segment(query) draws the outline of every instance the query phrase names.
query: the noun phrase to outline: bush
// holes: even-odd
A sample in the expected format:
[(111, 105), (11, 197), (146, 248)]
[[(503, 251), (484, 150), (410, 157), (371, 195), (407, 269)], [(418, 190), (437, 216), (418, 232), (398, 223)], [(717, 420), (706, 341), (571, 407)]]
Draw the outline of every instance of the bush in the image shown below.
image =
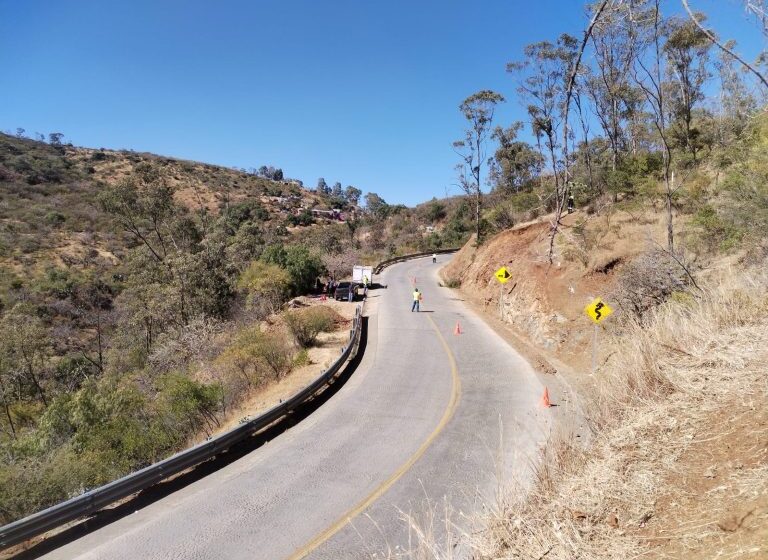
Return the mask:
[(693, 223), (701, 228), (699, 236), (707, 250), (720, 249), (726, 251), (736, 246), (739, 242), (744, 232), (736, 228), (734, 224), (722, 218), (711, 205), (705, 204), (698, 211), (693, 219)]
[(307, 226), (311, 225), (315, 223), (314, 217), (310, 211), (305, 209), (298, 215), (288, 215), (287, 222), (292, 226)]
[(447, 278), (445, 281), (444, 286), (449, 288), (456, 289), (461, 287), (461, 283), (462, 283), (460, 279), (454, 277), (452, 278)]
[(292, 369), (292, 350), (285, 338), (275, 334), (262, 332), (257, 324), (244, 330), (238, 335), (230, 346), (226, 348), (217, 360), (219, 365), (243, 378), (247, 385), (251, 386), (263, 382), (270, 374), (277, 378), (284, 376)]
[(45, 214), (44, 220), (48, 223), (55, 226), (63, 223), (66, 221), (66, 217), (61, 213), (57, 211), (52, 211)]
[(334, 310), (329, 307), (323, 306), (318, 306), (294, 311), (288, 311), (284, 317), (286, 323), (297, 344), (302, 348), (306, 348), (314, 345), (318, 336), (322, 332), (333, 332), (338, 315)]
[(290, 245), (285, 247), (278, 245), (267, 246), (260, 259), (266, 263), (278, 265), (288, 271), (291, 279), (291, 295), (299, 295), (308, 293), (313, 289), (316, 279), (324, 272), (324, 267), (320, 258), (303, 245)]
[(238, 282), (238, 288), (246, 292), (247, 296), (247, 304), (249, 308), (255, 310), (259, 316), (264, 317), (276, 312), (285, 301), (290, 291), (291, 281), (289, 273), (283, 268), (275, 264), (271, 264), (261, 261), (254, 261), (243, 273)]
[(200, 426), (204, 425), (208, 433), (220, 425), (216, 415), (223, 397), (223, 390), (221, 384), (217, 383), (206, 385), (191, 379), (182, 374), (174, 373), (161, 378), (161, 396), (177, 425), (186, 425), (189, 434), (193, 434)]

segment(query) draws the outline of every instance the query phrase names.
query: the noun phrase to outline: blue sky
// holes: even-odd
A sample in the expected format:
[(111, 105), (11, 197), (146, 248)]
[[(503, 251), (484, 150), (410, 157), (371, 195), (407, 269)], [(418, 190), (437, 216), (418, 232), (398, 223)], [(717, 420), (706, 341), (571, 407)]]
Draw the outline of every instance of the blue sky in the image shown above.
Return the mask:
[[(0, 130), (63, 131), (66, 141), (89, 147), (125, 148), (244, 168), (272, 164), (313, 188), (319, 177), (379, 193), (389, 202), (411, 204), (456, 192), (452, 141), (460, 137), (463, 124), (457, 106), (466, 96), (480, 89), (496, 89), (510, 100), (496, 115), (499, 125), (524, 119), (524, 111), (514, 97), (515, 81), (505, 73), (505, 63), (518, 57), (525, 43), (554, 38), (562, 32), (580, 34), (585, 22), (581, 0), (377, 0), (219, 0), (135, 0), (118, 2), (107, 0), (0, 0)], [(712, 14), (711, 23), (725, 36), (738, 38), (751, 56), (760, 45), (753, 26), (747, 26), (735, 0), (692, 0), (692, 4)]]

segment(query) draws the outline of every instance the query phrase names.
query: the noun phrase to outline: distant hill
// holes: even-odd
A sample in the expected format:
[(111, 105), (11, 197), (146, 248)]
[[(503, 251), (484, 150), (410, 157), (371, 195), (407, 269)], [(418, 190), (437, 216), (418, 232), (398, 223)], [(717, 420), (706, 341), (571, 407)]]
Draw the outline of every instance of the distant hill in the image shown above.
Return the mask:
[(266, 212), (261, 218), (276, 228), (290, 215), (299, 213), (300, 207), (328, 209), (328, 205), (315, 193), (302, 188), (296, 182), (275, 181), (239, 170), (197, 162), (169, 158), (146, 153), (50, 145), (42, 142), (0, 134), (0, 184), (3, 190), (3, 201), (0, 207), (0, 263), (16, 272), (28, 274), (43, 265), (115, 264), (126, 247), (132, 244), (99, 207), (95, 199), (104, 186), (113, 185), (131, 175), (139, 165), (149, 164), (159, 169), (173, 190), (174, 200), (194, 213), (215, 216), (225, 209), (247, 201), (257, 201)]

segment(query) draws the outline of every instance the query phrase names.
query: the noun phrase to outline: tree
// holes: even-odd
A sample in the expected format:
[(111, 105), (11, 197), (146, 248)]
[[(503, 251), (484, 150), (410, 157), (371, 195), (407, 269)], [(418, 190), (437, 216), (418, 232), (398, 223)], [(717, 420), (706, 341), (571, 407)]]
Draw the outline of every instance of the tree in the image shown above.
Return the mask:
[(349, 204), (356, 206), (357, 205), (362, 194), (361, 190), (355, 187), (350, 185), (351, 186), (347, 186), (344, 192), (344, 196)]
[(150, 171), (138, 169), (138, 173), (119, 182), (115, 186), (106, 188), (99, 196), (99, 202), (102, 210), (112, 215), (125, 230), (137, 238), (160, 263), (164, 261), (172, 244), (169, 238), (168, 224), (174, 213), (173, 193), (165, 181), (156, 177)]
[(257, 172), (257, 175), (261, 177), (267, 177), (269, 172), (269, 168), (265, 165), (261, 165), (263, 166), (260, 166)]
[[(554, 239), (559, 229), (562, 212), (567, 196), (568, 158), (567, 144), (569, 140), (566, 113), (568, 106), (570, 80), (576, 55), (577, 40), (572, 36), (563, 34), (555, 44), (546, 41), (528, 45), (524, 49), (524, 61), (508, 64), (508, 71), (522, 73), (522, 79), (518, 90), (529, 103), (528, 112), (531, 119), (531, 126), (542, 156), (541, 140), (543, 139), (548, 152), (552, 175), (553, 187), (551, 197), (554, 201), (555, 215), (551, 222), (549, 260), (553, 262)], [(563, 141), (561, 144), (560, 133), (561, 126), (563, 130)]]
[(456, 166), (460, 188), (471, 198), (474, 198), (475, 214), (476, 244), (481, 244), (482, 171), (482, 166), (486, 159), (486, 142), (491, 130), (496, 105), (505, 101), (504, 97), (500, 94), (489, 90), (482, 90), (466, 98), (459, 107), (462, 114), (469, 123), (469, 127), (465, 132), (464, 139), (454, 142), (454, 149), (463, 162)]
[(491, 161), (490, 180), (495, 190), (507, 193), (519, 192), (521, 188), (541, 172), (543, 167), (543, 161), (540, 154), (535, 151), (528, 143), (517, 140), (517, 135), (524, 125), (518, 121), (506, 129), (497, 126), (491, 137), (498, 142), (498, 146)]
[(19, 138), (23, 138), (26, 132), (24, 128), (18, 127), (16, 130), (16, 137)]
[[(508, 69), (513, 71), (528, 70), (528, 76), (522, 83), (520, 91), (534, 102), (528, 107), (537, 140), (543, 133), (549, 150), (553, 170), (554, 188), (555, 216), (551, 224), (549, 251), (549, 262), (553, 262), (555, 238), (559, 230), (568, 192), (570, 173), (569, 142), (573, 136), (569, 128), (570, 103), (575, 97), (579, 103), (576, 85), (584, 51), (610, 0), (604, 0), (592, 8), (593, 14), (580, 42), (576, 38), (566, 34), (561, 35), (555, 45), (544, 41), (525, 47), (525, 61), (508, 65)], [(557, 128), (562, 124), (562, 144), (559, 150), (562, 159), (558, 160)], [(586, 137), (586, 125), (579, 105), (580, 114)], [(562, 166), (562, 181), (559, 170)]]
[(60, 146), (62, 143), (62, 139), (64, 136), (64, 134), (59, 132), (51, 132), (53, 133), (49, 133), (48, 137), (49, 139), (49, 143), (54, 146)]
[(314, 287), (316, 280), (322, 273), (324, 269), (322, 261), (304, 245), (290, 245), (286, 247), (279, 245), (274, 245), (267, 247), (260, 259), (266, 263), (278, 265), (287, 271), (291, 280), (291, 295), (299, 295), (309, 293)]
[(176, 258), (177, 271), (175, 275), (179, 290), (186, 290), (187, 311), (188, 317), (205, 316), (203, 317), (225, 318), (233, 295), (230, 279), (235, 273), (234, 268), (227, 258), (225, 243), (210, 240), (203, 244), (202, 250), (195, 252), (184, 252)]
[(648, 51), (649, 63), (641, 51), (636, 58), (632, 73), (633, 78), (644, 94), (653, 116), (653, 124), (662, 146), (663, 168), (667, 217), (667, 249), (670, 254), (674, 254), (673, 199), (675, 192), (671, 176), (672, 155), (667, 126), (667, 93), (662, 78), (664, 71), (664, 60), (661, 43), (663, 36), (663, 30), (660, 7), (660, 0), (653, 0), (651, 8), (636, 16), (638, 18), (634, 22), (637, 26), (639, 39), (644, 50)]
[(330, 194), (330, 189), (326, 182), (324, 178), (320, 177), (322, 178), (319, 178), (317, 183), (316, 192), (321, 195), (326, 195)]
[(43, 384), (42, 376), (46, 363), (49, 347), (48, 333), (38, 318), (29, 314), (22, 304), (17, 304), (5, 318), (0, 328), (0, 337), (7, 343), (5, 360), (14, 371), (18, 379), (24, 379), (39, 397), (44, 407), (49, 404)]
[(285, 301), (290, 291), (291, 278), (288, 272), (278, 265), (260, 261), (253, 261), (239, 278), (237, 286), (241, 290), (247, 293), (247, 304), (250, 308), (259, 310), (265, 316), (276, 313)]
[(335, 182), (331, 190), (331, 196), (335, 198), (341, 198), (343, 195), (342, 184), (339, 182)]
[(335, 279), (341, 279), (350, 274), (355, 264), (358, 264), (358, 253), (351, 249), (335, 253), (323, 253), (322, 260), (328, 274)]
[(444, 219), (447, 215), (446, 205), (434, 198), (425, 206), (425, 217), (429, 222), (434, 223)]
[[(666, 68), (668, 77), (674, 86), (670, 90), (669, 99), (670, 111), (678, 125), (682, 127), (681, 142), (686, 150), (690, 152), (695, 162), (698, 148), (696, 138), (699, 132), (692, 126), (694, 106), (704, 99), (703, 86), (710, 76), (708, 66), (711, 43), (707, 34), (694, 21), (672, 18), (666, 22), (664, 31), (667, 37), (663, 49), (667, 62)], [(703, 16), (697, 15), (697, 21), (703, 21)]]
[[(691, 9), (688, 0), (681, 0), (683, 6), (693, 23), (722, 51), (740, 63), (745, 69), (753, 74), (764, 87), (768, 88), (768, 79), (751, 64), (745, 61), (740, 55), (736, 53), (734, 47), (724, 44), (717, 39), (711, 31), (705, 29)], [(763, 34), (768, 36), (768, 1), (764, 0), (744, 0), (745, 7), (746, 11), (754, 16), (760, 25)], [(765, 64), (768, 54), (764, 49), (758, 57), (757, 64)]]
[[(716, 65), (720, 80), (720, 102), (724, 123), (721, 123), (721, 135), (728, 135), (727, 139), (721, 138), (721, 140), (732, 140), (738, 137), (748, 124), (750, 117), (757, 112), (757, 101), (754, 96), (749, 90), (735, 64), (735, 59), (722, 50)], [(735, 41), (729, 41), (724, 45), (730, 49), (734, 49), (736, 45)]]
[(386, 217), (389, 207), (385, 200), (377, 194), (373, 192), (368, 192), (364, 197), (366, 209), (370, 213), (379, 218), (383, 218)]
[(594, 106), (594, 112), (610, 145), (611, 151), (611, 170), (615, 172), (619, 166), (622, 155), (628, 151), (627, 134), (632, 132), (632, 127), (628, 124), (637, 120), (637, 96), (630, 80), (630, 72), (636, 53), (637, 38), (634, 33), (634, 26), (629, 23), (632, 5), (626, 2), (617, 2), (606, 10), (599, 24), (595, 26), (591, 37), (593, 46), (596, 69), (585, 81), (586, 91)]
[(14, 399), (13, 386), (16, 380), (16, 373), (13, 367), (12, 347), (9, 339), (2, 337), (0, 340), (0, 404), (2, 404), (4, 413), (6, 417), (12, 437), (16, 440), (17, 435), (11, 411), (11, 404)]
[(82, 322), (96, 333), (93, 342), (95, 355), (91, 355), (91, 351), (88, 346), (77, 343), (83, 358), (95, 367), (99, 373), (103, 373), (105, 368), (104, 356), (106, 347), (105, 329), (110, 323), (114, 295), (110, 286), (97, 279), (91, 279), (77, 287), (73, 299), (75, 304), (82, 313)]

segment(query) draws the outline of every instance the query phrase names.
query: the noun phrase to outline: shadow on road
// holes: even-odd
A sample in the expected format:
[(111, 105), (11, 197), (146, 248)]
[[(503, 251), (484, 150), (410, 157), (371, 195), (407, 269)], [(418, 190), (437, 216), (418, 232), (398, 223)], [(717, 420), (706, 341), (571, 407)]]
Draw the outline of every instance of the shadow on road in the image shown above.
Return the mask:
[(303, 404), (296, 410), (265, 430), (238, 444), (209, 461), (205, 462), (170, 480), (162, 482), (139, 493), (118, 506), (98, 512), (93, 516), (57, 534), (47, 538), (11, 557), (15, 560), (23, 560), (36, 559), (143, 508), (213, 473), (252, 452), (308, 417), (336, 394), (356, 370), (364, 355), (367, 344), (368, 326), (368, 318), (363, 316), (360, 344), (356, 357), (348, 363), (323, 392)]

